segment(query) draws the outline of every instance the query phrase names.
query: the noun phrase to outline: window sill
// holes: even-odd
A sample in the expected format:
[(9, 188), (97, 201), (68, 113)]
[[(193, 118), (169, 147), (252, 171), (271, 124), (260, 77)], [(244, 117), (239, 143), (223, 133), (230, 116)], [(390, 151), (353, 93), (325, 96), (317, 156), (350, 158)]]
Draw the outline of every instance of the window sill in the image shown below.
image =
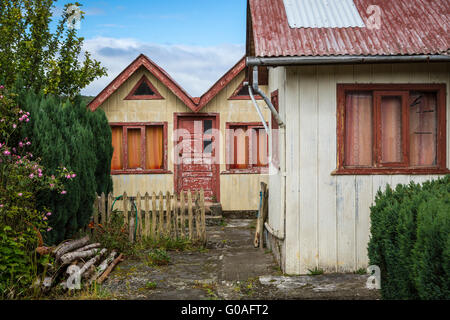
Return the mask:
[(116, 171), (111, 171), (111, 175), (143, 175), (162, 174), (172, 174), (173, 172), (169, 170), (114, 170)]
[(267, 174), (269, 173), (269, 169), (267, 168), (255, 168), (251, 169), (231, 169), (224, 171), (221, 172), (222, 175), (241, 174)]
[(357, 168), (359, 169), (353, 168), (342, 168), (334, 170), (331, 174), (332, 176), (345, 175), (423, 175), (446, 174), (450, 174), (450, 169), (432, 168)]

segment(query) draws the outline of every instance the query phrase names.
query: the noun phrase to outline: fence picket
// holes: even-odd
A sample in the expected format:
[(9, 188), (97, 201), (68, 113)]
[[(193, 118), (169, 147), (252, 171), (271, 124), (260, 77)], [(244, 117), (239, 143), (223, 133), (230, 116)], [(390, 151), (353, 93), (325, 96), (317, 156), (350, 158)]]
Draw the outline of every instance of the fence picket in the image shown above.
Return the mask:
[(171, 224), (172, 220), (171, 207), (171, 197), (170, 192), (167, 191), (166, 196), (166, 226), (165, 233), (166, 237), (170, 237), (171, 235)]
[(185, 195), (184, 191), (181, 191), (180, 196), (180, 233), (182, 238), (185, 238), (185, 216)]
[(179, 214), (178, 216), (179, 211), (178, 198), (177, 193), (174, 193), (173, 198), (173, 220), (174, 232), (174, 236), (177, 240), (179, 234), (178, 231)]
[(201, 240), (205, 245), (207, 240), (206, 235), (206, 223), (205, 208), (204, 191), (202, 188), (200, 191), (200, 202), (199, 204), (201, 212), (200, 211), (201, 217), (201, 232), (202, 236)]
[(189, 240), (193, 240), (193, 220), (192, 201), (192, 195), (190, 190), (189, 189), (187, 194), (188, 198), (188, 214), (189, 236)]
[(141, 196), (139, 192), (138, 191), (136, 198), (137, 217), (137, 228), (136, 237), (137, 239), (141, 239), (142, 237), (142, 220), (141, 201)]
[(145, 216), (144, 218), (145, 220), (145, 233), (144, 231), (145, 237), (149, 237), (150, 235), (150, 206), (149, 199), (150, 197), (148, 192), (147, 192), (144, 197)]
[(127, 194), (128, 193), (124, 192), (123, 197), (123, 205), (124, 225), (127, 226), (128, 224), (128, 201)]
[(159, 204), (159, 213), (158, 232), (158, 237), (161, 238), (163, 237), (163, 233), (164, 215), (164, 199), (162, 191), (159, 194), (160, 203)]
[(113, 197), (112, 193), (109, 193), (108, 197), (107, 212), (107, 225), (110, 225), (111, 222), (112, 212)]
[(101, 194), (100, 203), (100, 210), (101, 218), (100, 223), (104, 226), (106, 226), (106, 197), (104, 193)]
[(156, 237), (156, 229), (157, 219), (156, 221), (157, 216), (156, 197), (156, 196), (155, 192), (153, 192), (152, 199), (152, 218), (151, 235), (152, 239), (155, 239)]

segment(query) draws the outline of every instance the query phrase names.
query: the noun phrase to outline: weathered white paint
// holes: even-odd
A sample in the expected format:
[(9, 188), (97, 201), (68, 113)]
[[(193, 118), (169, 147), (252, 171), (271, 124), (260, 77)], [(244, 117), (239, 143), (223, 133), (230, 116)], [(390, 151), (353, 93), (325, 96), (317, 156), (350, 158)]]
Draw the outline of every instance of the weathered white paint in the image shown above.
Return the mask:
[[(285, 228), (286, 240), (279, 244), (283, 247), (281, 262), (284, 271), (289, 274), (303, 274), (316, 266), (330, 272), (352, 271), (368, 266), (367, 245), (370, 235), (370, 207), (379, 189), (384, 190), (387, 184), (395, 185), (412, 181), (419, 183), (439, 176), (393, 175), (334, 176), (330, 174), (336, 169), (336, 111), (337, 107), (336, 94), (337, 83), (447, 83), (447, 166), (450, 167), (450, 74), (450, 64), (445, 63), (422, 64), (314, 66), (275, 68), (269, 69), (269, 92), (279, 89), (280, 109), (281, 115), (286, 116), (286, 162), (287, 168), (285, 213), (283, 210), (284, 204), (280, 191), (282, 174), (271, 176), (269, 180), (269, 223), (276, 231)], [(285, 226), (281, 223), (285, 214)]]

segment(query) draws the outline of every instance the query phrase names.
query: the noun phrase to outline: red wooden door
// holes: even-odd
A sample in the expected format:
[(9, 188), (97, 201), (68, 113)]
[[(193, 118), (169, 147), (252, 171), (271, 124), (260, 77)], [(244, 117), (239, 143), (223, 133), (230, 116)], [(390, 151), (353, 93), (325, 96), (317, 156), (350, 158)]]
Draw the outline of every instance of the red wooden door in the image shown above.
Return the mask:
[(184, 129), (185, 133), (179, 137), (178, 141), (181, 145), (178, 149), (178, 160), (177, 181), (178, 191), (185, 190), (189, 190), (196, 191), (202, 189), (205, 191), (205, 198), (210, 200), (214, 197), (219, 200), (218, 189), (218, 165), (214, 161), (217, 150), (216, 146), (217, 142), (213, 135), (212, 129), (215, 128), (215, 117), (209, 117), (195, 118), (179, 117), (178, 129)]

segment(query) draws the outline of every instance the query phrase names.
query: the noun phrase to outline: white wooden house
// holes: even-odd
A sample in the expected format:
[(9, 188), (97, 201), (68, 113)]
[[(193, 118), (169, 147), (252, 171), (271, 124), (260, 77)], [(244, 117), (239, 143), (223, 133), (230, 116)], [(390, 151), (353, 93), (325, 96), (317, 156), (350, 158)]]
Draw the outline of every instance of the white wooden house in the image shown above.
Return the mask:
[(272, 128), (280, 127), (278, 137), (273, 129), (269, 141), (272, 158), (277, 168), (276, 173), (269, 177), (269, 217), (266, 226), (271, 246), (284, 271), (289, 274), (306, 274), (310, 268), (321, 268), (328, 272), (343, 272), (352, 271), (368, 266), (367, 245), (370, 235), (370, 207), (378, 190), (389, 184), (420, 182), (448, 174), (450, 165), (450, 100), (449, 96), (450, 76), (450, 2), (446, 0), (351, 0), (341, 1), (319, 0), (248, 0), (247, 66), (269, 66), (269, 94), (273, 107), (279, 111), (280, 123), (272, 121)]

